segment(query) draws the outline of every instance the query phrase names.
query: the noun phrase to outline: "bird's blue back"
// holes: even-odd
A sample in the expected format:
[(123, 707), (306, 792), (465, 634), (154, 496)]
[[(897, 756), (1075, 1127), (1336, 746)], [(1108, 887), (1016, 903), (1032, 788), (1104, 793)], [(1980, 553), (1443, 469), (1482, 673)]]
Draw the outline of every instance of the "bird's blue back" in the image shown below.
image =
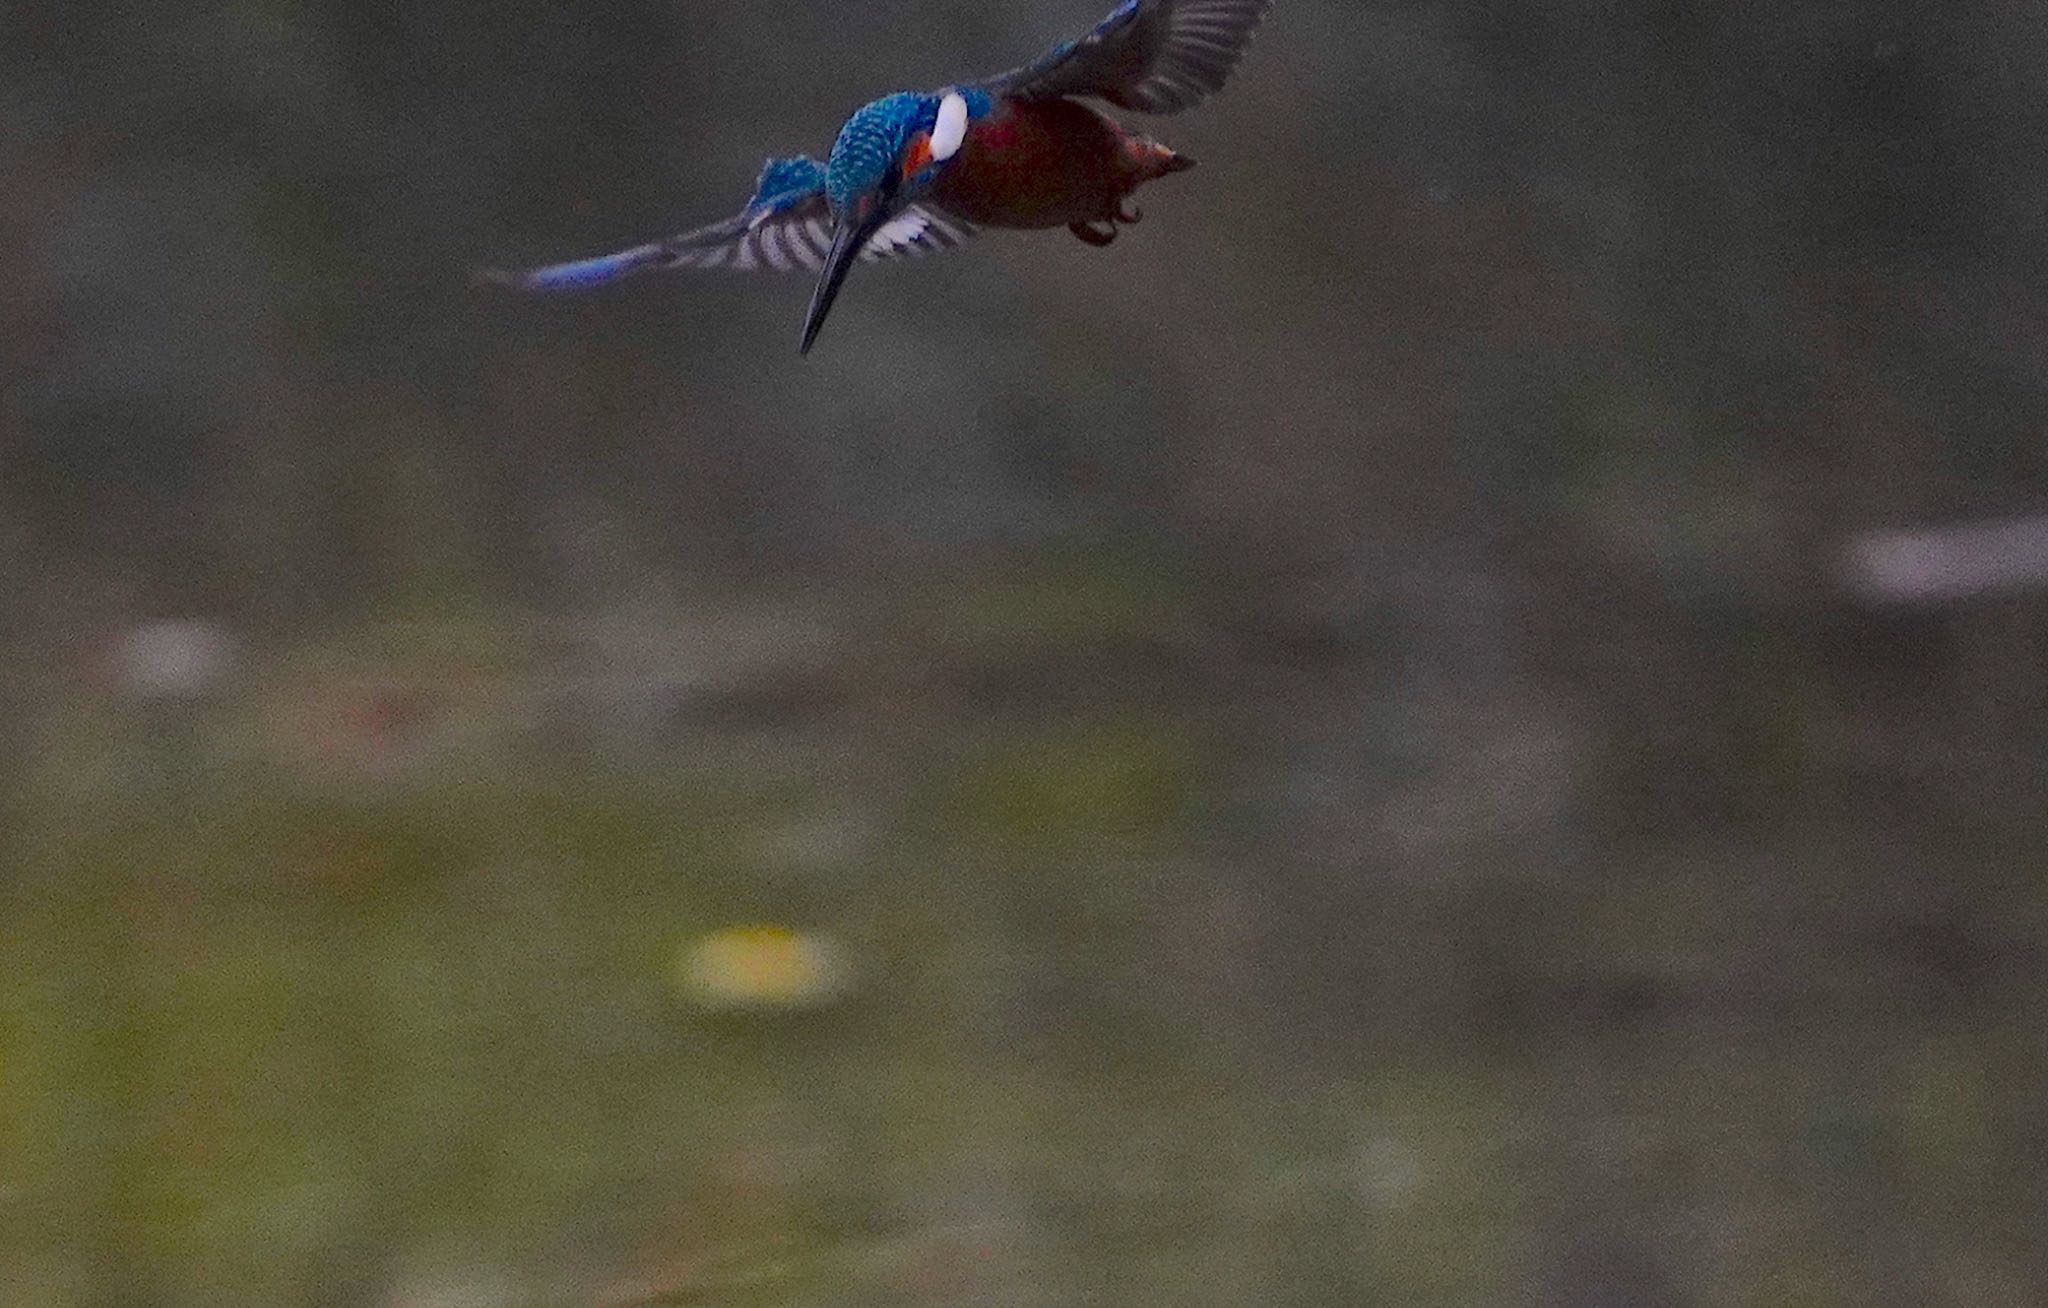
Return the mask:
[(929, 131), (936, 118), (936, 98), (911, 92), (900, 92), (877, 99), (856, 111), (844, 124), (830, 152), (825, 181), (827, 198), (835, 214), (845, 213), (859, 195), (878, 189), (916, 131)]
[[(871, 101), (848, 118), (834, 143), (826, 166), (825, 187), (827, 198), (835, 214), (844, 213), (859, 196), (879, 188), (916, 134), (932, 132), (944, 93), (899, 92)], [(982, 118), (993, 108), (993, 98), (981, 87), (955, 87), (967, 102), (970, 119)]]

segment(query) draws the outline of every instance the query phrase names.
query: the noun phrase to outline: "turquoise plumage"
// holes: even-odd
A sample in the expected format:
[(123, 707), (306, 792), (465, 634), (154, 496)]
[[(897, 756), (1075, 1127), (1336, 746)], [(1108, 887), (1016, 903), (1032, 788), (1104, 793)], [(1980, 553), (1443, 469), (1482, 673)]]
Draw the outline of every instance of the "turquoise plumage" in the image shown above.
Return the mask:
[(1270, 7), (1272, 0), (1125, 0), (1087, 34), (1010, 73), (929, 93), (898, 92), (865, 104), (845, 122), (825, 163), (802, 155), (769, 159), (745, 208), (730, 219), (616, 253), (514, 273), (486, 272), (488, 281), (536, 291), (581, 289), (656, 268), (803, 269), (819, 273), (799, 347), (808, 352), (854, 262), (916, 255), (960, 246), (981, 226), (1040, 228), (1064, 225), (1090, 244), (1105, 245), (1140, 215), (1127, 198), (1139, 185), (1192, 165), (1184, 157), (1078, 102), (1085, 97), (1148, 113), (1179, 113), (1222, 88)]

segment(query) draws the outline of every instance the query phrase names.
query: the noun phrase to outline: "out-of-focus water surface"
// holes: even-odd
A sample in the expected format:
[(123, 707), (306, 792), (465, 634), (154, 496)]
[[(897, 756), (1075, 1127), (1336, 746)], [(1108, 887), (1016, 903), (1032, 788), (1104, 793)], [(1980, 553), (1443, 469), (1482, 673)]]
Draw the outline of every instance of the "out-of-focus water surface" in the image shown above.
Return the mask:
[[(502, 618), (391, 618), (304, 647), (241, 656), (218, 695), (132, 713), (77, 692), (47, 719), (9, 831), (4, 924), (5, 1265), (24, 1303), (974, 1303), (2021, 1302), (2034, 1284), (2043, 1031), (2035, 966), (2040, 881), (1992, 838), (1915, 851), (1828, 815), (1756, 816), (1730, 839), (1584, 834), (1552, 774), (1564, 750), (1533, 701), (1467, 728), (1494, 734), (1440, 765), (1484, 774), (1464, 788), (1431, 781), (1453, 734), (1323, 670), (1314, 694), (1353, 747), (1409, 760), (1350, 790), (1277, 751), (1268, 719), (1300, 693), (1288, 670), (1217, 669), (1161, 639), (1143, 570), (1073, 562), (902, 595), (866, 613), (791, 598), (667, 606), (583, 629)], [(658, 651), (663, 670), (618, 677), (619, 650)], [(1063, 613), (1057, 640), (1009, 623), (1027, 613)]]
[(2040, 101), (2048, 32), (2028, 5), (1615, 6), (1603, 0), (1282, 0), (1236, 79), (1199, 112), (1136, 124), (1203, 162), (1142, 196), (1147, 218), (1104, 251), (1057, 233), (987, 234), (962, 254), (857, 270), (814, 353), (796, 358), (802, 279), (659, 278), (565, 300), (478, 293), (469, 271), (610, 250), (731, 213), (767, 154), (819, 150), (866, 97), (1012, 66), (1098, 18), (1107, 0), (749, 1), (23, 2), (0, 49), (0, 1093), (0, 1302), (10, 1306), (1269, 1305), (1997, 1306), (2048, 1298), (2048, 292)]

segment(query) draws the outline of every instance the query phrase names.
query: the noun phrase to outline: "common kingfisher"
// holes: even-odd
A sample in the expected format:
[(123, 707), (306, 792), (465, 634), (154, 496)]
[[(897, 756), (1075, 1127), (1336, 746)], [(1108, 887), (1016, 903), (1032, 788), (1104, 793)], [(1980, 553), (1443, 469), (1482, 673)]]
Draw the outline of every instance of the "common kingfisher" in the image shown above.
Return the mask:
[(516, 272), (486, 272), (489, 281), (540, 292), (588, 287), (641, 271), (672, 268), (806, 270), (819, 273), (805, 319), (799, 352), (808, 354), (853, 264), (957, 248), (983, 227), (1047, 229), (1064, 225), (1089, 245), (1105, 246), (1142, 215), (1128, 197), (1142, 184), (1194, 166), (1192, 160), (1081, 102), (1083, 96), (1144, 113), (1177, 114), (1222, 89), (1271, 6), (1271, 0), (1125, 0), (1083, 38), (1059, 44), (1035, 62), (994, 77), (924, 93), (898, 92), (864, 105), (845, 122), (824, 163), (805, 155), (768, 159), (746, 208), (730, 219), (608, 255)]

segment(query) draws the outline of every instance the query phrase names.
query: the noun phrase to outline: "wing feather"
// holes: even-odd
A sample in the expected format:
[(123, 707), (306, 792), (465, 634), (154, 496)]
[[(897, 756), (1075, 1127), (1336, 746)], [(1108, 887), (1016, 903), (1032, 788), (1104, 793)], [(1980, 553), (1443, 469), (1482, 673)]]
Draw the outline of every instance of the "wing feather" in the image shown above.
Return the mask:
[(1161, 114), (1179, 113), (1218, 92), (1229, 79), (1271, 6), (1271, 0), (1125, 0), (1085, 37), (1058, 45), (1040, 60), (991, 80), (992, 93), (1023, 99), (1046, 99), (1070, 96), (1094, 96), (1126, 109)]
[[(823, 166), (801, 156), (768, 161), (753, 199), (739, 215), (663, 239), (601, 256), (516, 271), (488, 270), (478, 275), (484, 280), (529, 291), (579, 290), (643, 272), (670, 269), (822, 271), (835, 224), (824, 194)], [(932, 205), (912, 204), (882, 227), (861, 251), (863, 261), (918, 256), (963, 246), (975, 233), (973, 225)]]

